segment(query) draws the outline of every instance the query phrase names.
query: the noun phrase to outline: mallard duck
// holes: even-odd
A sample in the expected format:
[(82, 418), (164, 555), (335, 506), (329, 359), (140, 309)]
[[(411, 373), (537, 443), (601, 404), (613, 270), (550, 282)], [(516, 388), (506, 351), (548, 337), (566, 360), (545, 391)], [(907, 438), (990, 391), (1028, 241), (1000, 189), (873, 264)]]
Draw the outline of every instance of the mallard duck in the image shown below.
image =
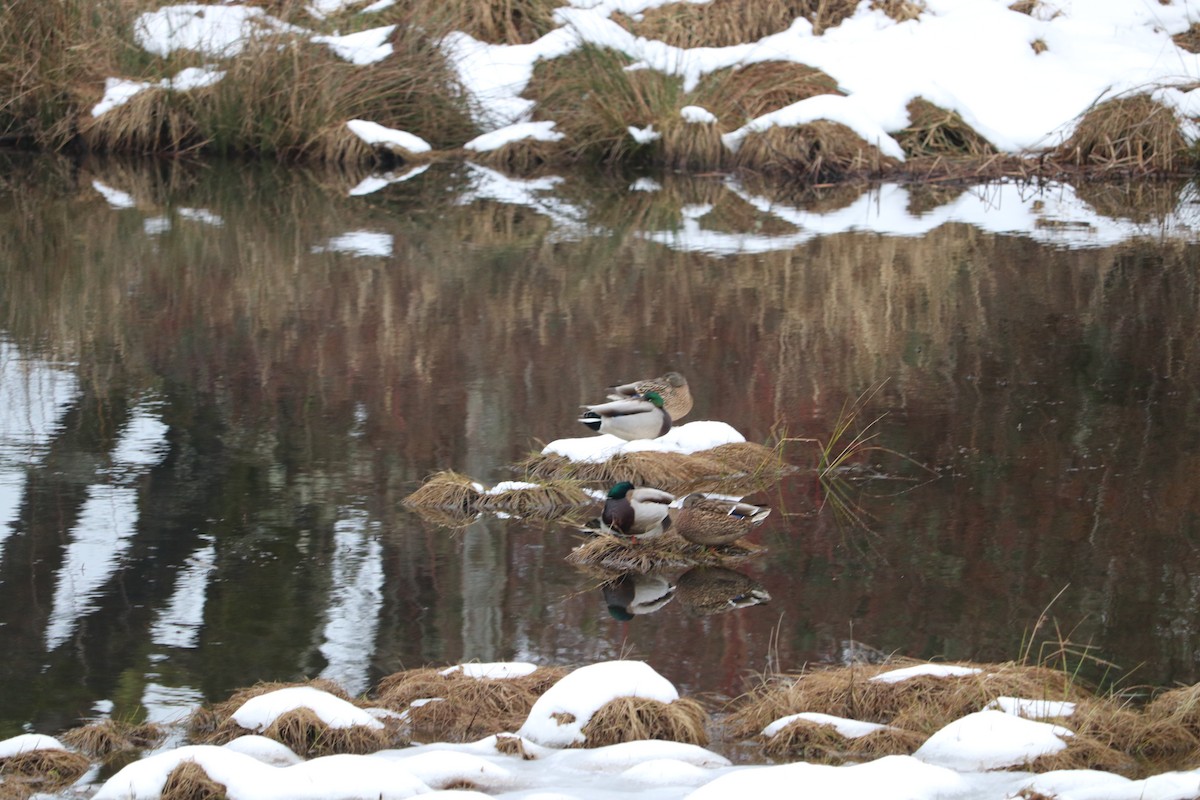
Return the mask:
[(752, 578), (734, 570), (717, 566), (700, 566), (692, 569), (680, 576), (677, 581), (676, 591), (679, 602), (697, 615), (711, 615), (769, 602), (771, 597), (764, 587)]
[(672, 512), (673, 523), (677, 533), (685, 539), (696, 544), (712, 547), (727, 545), (747, 535), (752, 528), (762, 523), (770, 513), (770, 509), (740, 502), (708, 497), (700, 493), (694, 493), (685, 497), (678, 508)]
[(672, 418), (664, 409), (663, 397), (658, 392), (650, 391), (636, 398), (617, 400), (601, 404), (585, 406), (586, 410), (579, 421), (593, 430), (614, 435), (627, 441), (659, 438), (672, 428)]
[(676, 587), (663, 577), (655, 574), (626, 573), (604, 584), (601, 588), (605, 603), (610, 615), (615, 619), (622, 621), (632, 620), (635, 615), (649, 614), (659, 610), (673, 599)]
[(610, 533), (647, 539), (660, 535), (672, 525), (668, 505), (676, 500), (673, 495), (657, 489), (646, 487), (635, 487), (630, 481), (623, 481), (614, 485), (608, 492), (601, 516), (601, 528)]
[(658, 377), (609, 387), (609, 400), (618, 400), (634, 398), (649, 392), (657, 392), (663, 399), (663, 406), (674, 422), (680, 420), (692, 409), (693, 401), (687, 381), (680, 373), (671, 371)]

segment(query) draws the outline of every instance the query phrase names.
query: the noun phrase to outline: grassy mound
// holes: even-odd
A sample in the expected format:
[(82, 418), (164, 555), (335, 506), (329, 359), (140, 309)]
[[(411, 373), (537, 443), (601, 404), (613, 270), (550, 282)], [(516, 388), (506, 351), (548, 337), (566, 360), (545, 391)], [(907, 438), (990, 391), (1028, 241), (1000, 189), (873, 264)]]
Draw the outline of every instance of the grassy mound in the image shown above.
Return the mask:
[[(378, 686), (377, 702), (384, 707), (405, 714), (415, 734), (445, 741), (471, 741), (488, 735), (516, 731), (524, 721), (537, 698), (570, 671), (562, 668), (540, 667), (528, 675), (510, 678), (475, 678), (458, 671), (442, 674), (441, 670), (429, 668), (396, 673), (383, 679)], [(414, 701), (431, 701), (418, 704), (413, 706)]]
[(135, 724), (125, 723), (110, 719), (104, 719), (66, 732), (59, 738), (65, 744), (93, 757), (102, 758), (116, 752), (149, 748), (155, 745), (165, 737), (166, 732), (163, 726), (152, 723)]
[(823, 183), (849, 179), (875, 177), (899, 164), (895, 159), (885, 156), (873, 145), (866, 142), (848, 127), (839, 123), (821, 120), (801, 125), (784, 127), (776, 126), (747, 134), (737, 150), (736, 163), (743, 167), (807, 182)]
[(1087, 167), (1091, 173), (1140, 175), (1155, 174), (1172, 174), (1195, 167), (1195, 154), (1182, 132), (1174, 111), (1146, 95), (1135, 95), (1108, 101), (1095, 106), (1080, 119), (1073, 134), (1049, 156), (1056, 162), (1067, 166)]
[(795, 468), (783, 460), (780, 449), (747, 442), (726, 444), (693, 454), (641, 451), (619, 454), (603, 462), (573, 461), (563, 456), (551, 454), (537, 454), (515, 466), (535, 480), (569, 479), (585, 483), (609, 486), (620, 480), (629, 480), (637, 485), (650, 486), (678, 495), (693, 491), (707, 491), (746, 494), (772, 486)]
[(708, 744), (707, 726), (708, 714), (696, 700), (681, 698), (669, 703), (641, 697), (619, 697), (611, 700), (595, 712), (581, 731), (586, 738), (583, 747), (600, 747), (624, 742), (655, 739), (674, 741), (704, 746)]
[(61, 749), (37, 749), (0, 759), (0, 795), (7, 796), (10, 789), (13, 797), (22, 798), (38, 792), (52, 791), (66, 787), (78, 780), (90, 766), (89, 759), (79, 753)]
[(839, 764), (849, 761), (864, 761), (888, 755), (909, 755), (918, 748), (925, 738), (919, 734), (898, 728), (889, 727), (856, 737), (845, 737), (835, 726), (798, 718), (770, 737), (760, 737), (763, 753), (775, 759), (802, 760), (818, 763)]
[(670, 530), (651, 539), (640, 539), (635, 542), (620, 536), (604, 534), (595, 536), (572, 550), (566, 557), (567, 561), (577, 566), (609, 573), (645, 573), (666, 569), (702, 566), (719, 566), (730, 563), (736, 563), (764, 553), (767, 549), (742, 539), (715, 549), (688, 542)]
[(227, 797), (226, 786), (212, 779), (196, 761), (186, 760), (177, 765), (167, 776), (160, 796), (161, 800), (222, 800)]
[(620, 14), (613, 17), (634, 34), (649, 39), (660, 40), (677, 47), (721, 47), (756, 41), (764, 37), (788, 29), (798, 17), (808, 19), (817, 35), (839, 24), (854, 12), (858, 4), (857, 0), (763, 0), (749, 4), (741, 0), (713, 0), (704, 4), (676, 2), (648, 10), (636, 20)]
[(571, 479), (551, 478), (544, 480), (535, 479), (527, 482), (537, 483), (537, 487), (515, 488), (493, 493), (481, 491), (478, 483), (467, 476), (451, 471), (443, 471), (433, 475), (402, 502), (405, 506), (416, 510), (442, 512), (441, 516), (453, 527), (468, 523), (479, 511), (494, 512), (501, 511), (518, 516), (533, 516), (545, 519), (558, 518), (569, 512), (594, 505), (596, 501), (585, 492), (579, 482)]
[[(892, 683), (870, 680), (875, 676), (911, 662), (900, 660), (890, 664), (818, 669), (795, 676), (777, 676), (733, 703), (725, 725), (732, 737), (757, 738), (768, 756), (791, 755), (835, 763), (893, 752), (904, 752), (956, 719), (983, 709), (1001, 696), (1075, 703), (1074, 713), (1049, 721), (1073, 731), (1064, 750), (1038, 758), (1021, 767), (1040, 772), (1062, 769), (1097, 769), (1137, 778), (1170, 769), (1193, 769), (1200, 764), (1200, 734), (1195, 702), (1200, 689), (1190, 687), (1165, 694), (1141, 710), (1114, 696), (1098, 696), (1074, 682), (1070, 673), (1041, 667), (1013, 664), (975, 665), (979, 673), (948, 677), (920, 676)], [(853, 745), (832, 732), (810, 724), (792, 723), (768, 739), (759, 733), (771, 722), (802, 710), (885, 724), (899, 731), (886, 743)]]

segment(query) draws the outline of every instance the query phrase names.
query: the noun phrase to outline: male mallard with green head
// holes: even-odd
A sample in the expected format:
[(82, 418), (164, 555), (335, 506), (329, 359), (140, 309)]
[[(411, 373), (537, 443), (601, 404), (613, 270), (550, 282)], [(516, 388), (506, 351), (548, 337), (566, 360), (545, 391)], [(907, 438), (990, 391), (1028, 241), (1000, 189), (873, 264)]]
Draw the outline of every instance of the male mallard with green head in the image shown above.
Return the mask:
[(579, 421), (595, 431), (611, 434), (627, 441), (659, 438), (672, 428), (672, 418), (664, 409), (663, 397), (658, 392), (650, 391), (639, 397), (586, 406)]
[(678, 534), (688, 541), (710, 547), (727, 545), (745, 536), (756, 526), (762, 523), (770, 513), (770, 509), (740, 502), (708, 497), (701, 493), (693, 493), (684, 498), (679, 509), (673, 512), (673, 523)]
[(631, 537), (648, 539), (660, 535), (672, 525), (667, 507), (675, 500), (673, 495), (657, 489), (646, 487), (635, 487), (630, 481), (623, 481), (616, 484), (609, 490), (601, 516), (601, 528), (611, 533)]
[(671, 418), (676, 421), (682, 418), (692, 409), (693, 401), (686, 379), (679, 373), (674, 371), (666, 373), (659, 377), (617, 385), (609, 387), (609, 399), (618, 400), (634, 398), (649, 392), (657, 392), (663, 399), (664, 408)]

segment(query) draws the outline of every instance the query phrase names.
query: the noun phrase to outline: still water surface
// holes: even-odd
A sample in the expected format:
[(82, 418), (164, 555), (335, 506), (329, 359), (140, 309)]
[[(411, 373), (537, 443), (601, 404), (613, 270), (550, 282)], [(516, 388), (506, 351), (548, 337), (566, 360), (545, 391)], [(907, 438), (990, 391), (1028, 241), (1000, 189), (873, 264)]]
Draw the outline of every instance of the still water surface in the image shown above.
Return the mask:
[[(713, 177), (632, 182), (579, 175), (514, 181), (474, 168), (435, 168), (392, 181), (240, 164), (84, 164), (39, 160), (6, 164), (0, 200), (0, 712), (0, 738), (25, 730), (56, 733), (90, 715), (166, 720), (256, 682), (327, 676), (360, 693), (395, 670), (470, 660), (579, 664), (620, 657), (643, 658), (688, 694), (734, 696), (761, 672), (841, 660), (847, 640), (914, 657), (988, 660), (1059, 659), (1126, 686), (1200, 681), (1200, 333), (1200, 252), (1192, 226), (1200, 217), (1188, 187), (980, 187), (774, 192)], [(708, 615), (679, 600), (627, 622), (611, 617), (598, 582), (563, 560), (580, 539), (562, 524), (491, 517), (448, 531), (400, 505), (431, 473), (451, 468), (487, 484), (515, 477), (509, 467), (553, 439), (589, 434), (576, 420), (579, 403), (601, 400), (604, 385), (670, 370), (686, 373), (697, 401), (689, 419), (724, 420), (754, 442), (828, 438), (847, 403), (877, 387), (857, 420), (880, 446), (842, 486), (851, 514), (837, 512), (812, 472), (817, 445), (795, 440), (784, 451), (801, 472), (751, 499), (776, 510), (754, 537), (768, 552), (736, 568), (771, 594), (770, 604)]]

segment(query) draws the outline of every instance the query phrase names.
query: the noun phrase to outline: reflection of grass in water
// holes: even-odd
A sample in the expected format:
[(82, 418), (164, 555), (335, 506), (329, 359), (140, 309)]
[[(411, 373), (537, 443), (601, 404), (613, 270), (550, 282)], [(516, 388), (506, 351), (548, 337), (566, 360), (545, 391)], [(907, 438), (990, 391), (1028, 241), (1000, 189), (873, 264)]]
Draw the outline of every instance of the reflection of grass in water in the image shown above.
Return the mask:
[(871, 431), (886, 415), (885, 411), (863, 425), (858, 424), (867, 406), (887, 381), (881, 381), (863, 392), (847, 405), (843, 405), (827, 438), (786, 438), (781, 440), (818, 445), (814, 471), (823, 493), (821, 509), (829, 505), (838, 520), (869, 531), (867, 521), (873, 518), (854, 497), (854, 488), (858, 479), (890, 479), (896, 476), (866, 471), (862, 462), (871, 454), (887, 454), (916, 465), (932, 474), (932, 471), (909, 456), (887, 447), (873, 443), (880, 433)]

